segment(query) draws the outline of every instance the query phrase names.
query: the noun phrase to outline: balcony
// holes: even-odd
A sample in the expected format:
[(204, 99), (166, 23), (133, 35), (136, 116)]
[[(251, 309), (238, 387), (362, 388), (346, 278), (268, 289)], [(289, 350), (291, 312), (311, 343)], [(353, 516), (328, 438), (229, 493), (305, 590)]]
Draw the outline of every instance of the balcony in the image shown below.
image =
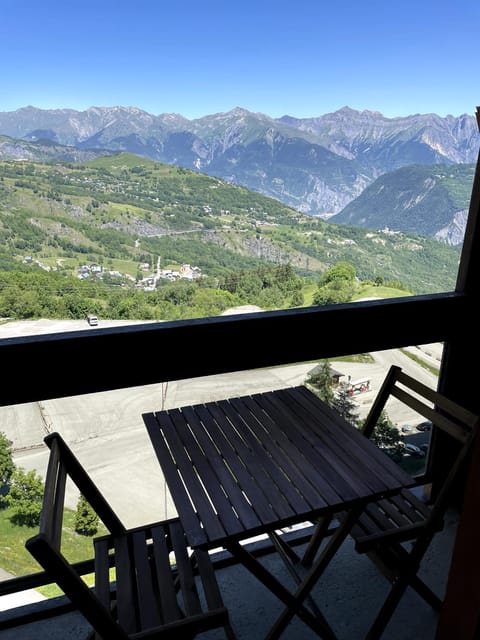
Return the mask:
[[(387, 592), (388, 584), (366, 557), (358, 554), (354, 551), (351, 540), (347, 540), (313, 591), (314, 599), (322, 609), (340, 640), (358, 640), (364, 636)], [(220, 553), (216, 556), (219, 564), (218, 576), (226, 604), (230, 608), (232, 624), (239, 640), (256, 640), (262, 638), (281, 610), (281, 603), (241, 566), (228, 564), (228, 558)], [(408, 589), (384, 634), (385, 640), (434, 640), (439, 616), (412, 591)], [(17, 626), (1, 631), (1, 640), (86, 640), (90, 627), (78, 612), (70, 612), (62, 615), (52, 615), (23, 626)], [(453, 510), (449, 513), (444, 530), (437, 535), (422, 564), (422, 576), (440, 596), (444, 595), (456, 530), (457, 514)], [(285, 640), (306, 640), (316, 636), (296, 617), (289, 626), (284, 636)], [(263, 561), (284, 580), (285, 584), (290, 584), (290, 576), (276, 554), (263, 555)], [(33, 612), (39, 614), (46, 609), (45, 601), (26, 605), (9, 613), (27, 615)], [(203, 634), (205, 640), (223, 640), (224, 636), (222, 630)], [(251, 545), (259, 553), (267, 550), (263, 541), (257, 541)], [(30, 593), (15, 595), (16, 602), (28, 601)], [(0, 621), (7, 616), (4, 611), (0, 616)], [(66, 598), (59, 598), (56, 602), (61, 603)]]
[[(385, 594), (388, 584), (366, 557), (355, 554), (351, 541), (347, 540), (317, 586), (314, 596), (341, 640), (359, 639), (366, 630)], [(259, 638), (281, 609), (280, 603), (240, 566), (228, 564), (219, 569), (219, 579), (239, 640)], [(0, 614), (0, 623), (14, 614), (20, 616), (13, 628), (2, 628), (2, 640), (56, 639), (68, 640), (85, 637), (88, 625), (78, 613), (70, 612), (60, 615), (48, 608), (52, 603), (39, 602)], [(417, 638), (434, 639), (439, 617), (413, 593), (407, 592), (390, 623), (385, 636), (386, 640), (399, 640)], [(445, 592), (456, 531), (457, 517), (453, 510), (447, 526), (438, 536), (424, 562), (423, 571), (428, 582), (441, 596)], [(254, 371), (233, 373), (235, 393), (292, 385), (304, 380), (310, 364), (296, 364), (289, 367), (260, 368)], [(205, 385), (202, 377), (171, 381), (176, 406), (184, 404), (186, 399), (194, 400), (201, 389), (205, 394)], [(306, 638), (313, 637), (312, 633), (296, 618), (284, 637)], [(125, 397), (135, 396), (139, 388), (132, 386), (97, 395), (103, 405), (106, 397), (113, 395), (118, 406), (119, 393)], [(232, 393), (232, 387), (225, 383), (219, 384), (226, 376), (213, 376), (216, 397), (226, 397)], [(160, 408), (164, 382), (149, 387), (152, 408)], [(77, 399), (72, 394), (63, 400), (54, 396), (55, 389), (60, 389), (54, 383), (50, 388), (52, 398), (51, 407), (57, 407), (58, 416), (62, 416), (62, 403)], [(286, 582), (290, 579), (276, 555), (265, 555), (265, 562), (273, 563)], [(52, 349), (52, 354), (65, 341), (75, 340), (76, 336), (65, 334), (57, 337), (49, 336), (46, 341), (58, 341), (59, 345)], [(20, 393), (25, 402), (36, 396), (35, 386), (29, 386)], [(430, 342), (435, 342), (441, 322), (427, 333)], [(402, 346), (397, 333), (386, 342), (389, 347)], [(95, 413), (95, 394), (77, 398), (80, 407), (87, 397), (94, 406), (91, 410)], [(132, 409), (142, 431), (139, 406), (133, 402)], [(101, 376), (87, 383), (99, 387), (105, 382)], [(122, 423), (126, 432), (133, 426), (128, 415)], [(386, 302), (383, 309), (376, 303), (363, 303), (376, 306), (381, 314), (391, 303)], [(42, 343), (42, 338), (27, 338), (39, 347)], [(35, 619), (24, 626), (21, 619), (28, 619), (33, 612)], [(67, 419), (65, 428), (78, 428), (77, 421), (72, 426)], [(222, 636), (216, 632), (207, 636), (213, 640)], [(360, 347), (366, 346), (368, 340), (354, 342)], [(343, 343), (341, 339), (334, 339), (333, 348)], [(120, 424), (110, 421), (109, 425), (111, 430)], [(362, 303), (355, 303), (355, 312), (361, 309)], [(11, 396), (19, 393), (19, 388), (14, 386)], [(25, 347), (24, 340), (19, 340), (20, 351)], [(164, 516), (173, 515), (166, 506)], [(329, 358), (334, 354), (330, 351), (322, 353)], [(446, 294), (446, 306), (453, 296)], [(147, 475), (155, 468), (146, 466)], [(125, 336), (128, 351), (129, 334)], [(22, 436), (27, 438), (27, 432), (23, 429)], [(149, 443), (145, 435), (145, 447)], [(189, 364), (184, 370), (191, 371)], [(20, 602), (24, 596), (19, 592)], [(427, 306), (433, 303), (428, 299)], [(34, 437), (38, 438), (39, 429)]]
[[(41, 402), (41, 416), (34, 420), (28, 405), (17, 406), (15, 412), (4, 415), (3, 427), (18, 432), (16, 464), (29, 467), (30, 453), (34, 452), (35, 468), (41, 472), (46, 463), (47, 449), (42, 447), (42, 429), (46, 420), (49, 429), (65, 433), (94, 479), (110, 492), (110, 501), (122, 519), (132, 525), (158, 517), (172, 517), (174, 511), (141, 419), (141, 412), (146, 409), (175, 406), (259, 391), (303, 384), (314, 363), (299, 363), (294, 365), (177, 381), (170, 383)], [(349, 538), (314, 590), (314, 595), (341, 640), (363, 637), (389, 585), (366, 557), (357, 555)], [(281, 608), (281, 603), (241, 566), (230, 563), (228, 555), (220, 552), (214, 556), (218, 564), (219, 580), (239, 640), (261, 638)], [(30, 590), (0, 599), (0, 623), (16, 616), (21, 617), (13, 627), (2, 631), (2, 640), (18, 639), (33, 640), (48, 637), (52, 640), (84, 638), (90, 627), (80, 614), (73, 612), (60, 615), (51, 606), (66, 603), (66, 598), (57, 598), (50, 602), (39, 600), (38, 592)], [(390, 363), (399, 361), (416, 376), (431, 376), (430, 385), (435, 386), (436, 376), (425, 371), (418, 359), (439, 368), (441, 357), (441, 345), (436, 344), (402, 350), (390, 350), (374, 354), (374, 363), (343, 362), (335, 365), (354, 377), (368, 375), (372, 382), (371, 391), (355, 397), (360, 417), (365, 418)], [(386, 640), (421, 637), (434, 639), (438, 617), (416, 594), (407, 592), (386, 633)], [(452, 509), (445, 529), (438, 536), (423, 564), (424, 577), (440, 596), (444, 594), (458, 516)], [(291, 580), (281, 561), (264, 539), (251, 544), (288, 586)], [(314, 635), (298, 618), (293, 620), (285, 637), (308, 638)], [(113, 465), (99, 464), (95, 453), (103, 440), (108, 441)], [(33, 614), (42, 617), (26, 625), (21, 625), (21, 618)], [(213, 639), (224, 637), (221, 632), (212, 632), (204, 637)], [(285, 533), (301, 540), (302, 529)], [(77, 495), (71, 495), (70, 506), (75, 509)], [(122, 480), (126, 473), (129, 478), (128, 487)], [(8, 423), (8, 416), (13, 417), (13, 424)], [(96, 427), (91, 427), (97, 417)]]

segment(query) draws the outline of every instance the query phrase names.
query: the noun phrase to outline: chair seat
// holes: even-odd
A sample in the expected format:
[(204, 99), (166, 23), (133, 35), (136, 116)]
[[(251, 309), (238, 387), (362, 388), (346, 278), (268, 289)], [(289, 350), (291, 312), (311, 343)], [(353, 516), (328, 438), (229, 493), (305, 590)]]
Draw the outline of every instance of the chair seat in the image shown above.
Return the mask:
[[(25, 546), (32, 555), (92, 626), (95, 638), (103, 640), (156, 640), (181, 637), (189, 640), (206, 630), (223, 627), (228, 640), (235, 638), (208, 553), (200, 551), (191, 552), (179, 517), (132, 529), (125, 527), (60, 434), (52, 432), (43, 439), (50, 449), (41, 514), (39, 532), (26, 541)], [(71, 480), (110, 533), (93, 540), (95, 588), (91, 589), (82, 578), (77, 566), (71, 564), (62, 551), (62, 539), (67, 478)], [(113, 566), (115, 575), (110, 575)]]
[[(197, 551), (189, 557), (184, 531), (178, 518), (131, 530), (118, 535), (109, 535), (98, 538), (94, 541), (95, 553), (96, 594), (128, 636), (147, 630), (151, 635), (157, 627), (160, 637), (179, 637), (184, 620), (186, 637), (190, 637), (192, 630), (196, 633), (218, 626), (221, 619), (227, 625), (228, 615), (220, 594), (208, 552)], [(109, 571), (114, 554), (115, 580), (116, 588), (112, 592)]]
[[(352, 529), (351, 534), (355, 542), (355, 548), (360, 553), (365, 553), (379, 545), (407, 541), (416, 538), (420, 530), (425, 527), (431, 510), (429, 506), (423, 502), (408, 489), (404, 489), (398, 495), (380, 500), (369, 505), (362, 514)], [(436, 530), (440, 530), (443, 526), (439, 526)]]
[[(466, 464), (480, 423), (480, 417), (436, 390), (429, 387), (402, 371), (400, 367), (392, 365), (371, 407), (362, 427), (363, 434), (368, 438), (374, 435), (377, 426), (390, 420), (385, 408), (389, 399), (394, 398), (415, 414), (432, 423), (434, 432), (450, 439), (454, 458), (449, 466), (444, 478), (435, 480), (435, 497), (427, 505), (414, 494), (414, 490), (403, 489), (398, 496), (380, 499), (374, 504), (367, 506), (351, 531), (357, 552), (366, 554), (389, 581), (391, 587), (377, 615), (366, 636), (370, 640), (378, 640), (382, 635), (390, 619), (407, 588), (411, 586), (436, 612), (442, 608), (442, 601), (419, 576), (422, 559), (436, 533), (443, 528), (445, 513), (450, 501), (453, 485)], [(340, 521), (345, 520), (346, 514), (338, 515)]]

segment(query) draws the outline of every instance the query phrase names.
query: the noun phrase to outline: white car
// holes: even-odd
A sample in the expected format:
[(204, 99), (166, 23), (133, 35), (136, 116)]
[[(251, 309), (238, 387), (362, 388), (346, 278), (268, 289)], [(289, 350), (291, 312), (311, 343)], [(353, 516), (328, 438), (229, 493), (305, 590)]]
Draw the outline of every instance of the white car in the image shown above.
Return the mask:
[(87, 317), (87, 321), (90, 326), (97, 326), (98, 324), (98, 318), (96, 315), (92, 314), (88, 314)]

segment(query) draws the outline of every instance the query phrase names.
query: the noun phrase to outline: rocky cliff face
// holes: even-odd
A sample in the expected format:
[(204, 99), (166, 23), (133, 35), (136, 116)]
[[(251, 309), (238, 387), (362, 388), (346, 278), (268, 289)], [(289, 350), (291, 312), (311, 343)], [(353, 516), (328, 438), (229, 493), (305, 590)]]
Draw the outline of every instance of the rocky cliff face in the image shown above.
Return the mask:
[(445, 242), (448, 244), (455, 246), (461, 245), (463, 242), (468, 215), (468, 208), (455, 213), (451, 222), (445, 227), (444, 227), (434, 234), (434, 236), (437, 240)]
[(76, 147), (72, 147), (55, 143), (48, 139), (41, 138), (34, 141), (21, 140), (0, 135), (0, 160), (18, 160), (41, 161), (47, 162), (52, 160), (64, 162), (76, 162), (92, 160), (100, 156), (108, 155), (110, 152), (106, 150), (81, 150)]
[(466, 114), (459, 117), (448, 116), (443, 118), (435, 114), (421, 114), (390, 119), (377, 112), (367, 111), (360, 112), (346, 107), (336, 112), (315, 118), (295, 120), (287, 117), (288, 124), (316, 136), (323, 145), (338, 154), (374, 166), (381, 174), (408, 164), (459, 163), (472, 163), (476, 161), (480, 140), (475, 117)]

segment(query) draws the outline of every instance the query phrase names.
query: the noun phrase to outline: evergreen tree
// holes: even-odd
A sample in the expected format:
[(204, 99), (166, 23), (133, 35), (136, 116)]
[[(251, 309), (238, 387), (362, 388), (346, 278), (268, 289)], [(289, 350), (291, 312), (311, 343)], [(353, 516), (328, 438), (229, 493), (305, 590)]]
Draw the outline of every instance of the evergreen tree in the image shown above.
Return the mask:
[(78, 534), (86, 536), (92, 536), (96, 534), (98, 530), (99, 517), (82, 494), (81, 494), (77, 503), (77, 508), (75, 520), (75, 530)]
[(331, 406), (346, 420), (358, 428), (359, 420), (355, 403), (352, 397), (349, 393), (348, 386), (346, 383), (340, 383), (337, 391), (334, 396)]
[(334, 393), (333, 389), (334, 383), (334, 378), (332, 372), (332, 368), (329, 360), (327, 359), (318, 364), (314, 371), (308, 377), (306, 381), (315, 391), (316, 395), (328, 404), (332, 405), (334, 398)]
[(400, 439), (398, 429), (395, 427), (385, 411), (382, 411), (370, 438), (370, 439), (376, 443), (378, 447), (383, 449), (390, 454), (396, 454), (399, 450), (399, 445)]

